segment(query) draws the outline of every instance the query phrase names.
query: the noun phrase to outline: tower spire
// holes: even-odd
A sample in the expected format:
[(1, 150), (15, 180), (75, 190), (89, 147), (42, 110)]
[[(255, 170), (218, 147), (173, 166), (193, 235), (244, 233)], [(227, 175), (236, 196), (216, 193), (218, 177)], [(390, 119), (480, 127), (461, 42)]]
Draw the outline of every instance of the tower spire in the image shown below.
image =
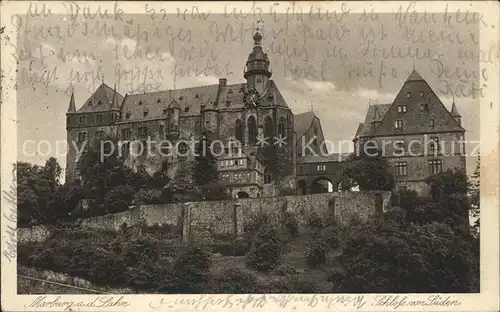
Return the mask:
[(261, 32), (261, 27), (259, 26), (263, 25), (263, 21), (262, 20), (258, 20), (260, 21), (257, 21), (256, 31), (253, 37), (254, 41), (254, 46), (259, 47), (261, 47), (262, 43), (262, 37), (263, 39)]
[(254, 45), (251, 53), (249, 54), (244, 71), (244, 77), (247, 81), (247, 87), (256, 89), (260, 94), (264, 93), (267, 87), (269, 79), (272, 75), (270, 68), (270, 63), (267, 54), (263, 52), (262, 45), (262, 41), (263, 37), (261, 33), (262, 26), (262, 22), (260, 19), (257, 23), (256, 30), (253, 36)]
[(76, 112), (75, 100), (74, 95), (74, 87), (73, 82), (70, 87), (71, 89), (71, 94), (70, 101), (67, 113), (71, 113)]
[(117, 91), (116, 90), (116, 82), (114, 85), (113, 91), (113, 95), (111, 105), (111, 109), (119, 109), (119, 104), (116, 98)]

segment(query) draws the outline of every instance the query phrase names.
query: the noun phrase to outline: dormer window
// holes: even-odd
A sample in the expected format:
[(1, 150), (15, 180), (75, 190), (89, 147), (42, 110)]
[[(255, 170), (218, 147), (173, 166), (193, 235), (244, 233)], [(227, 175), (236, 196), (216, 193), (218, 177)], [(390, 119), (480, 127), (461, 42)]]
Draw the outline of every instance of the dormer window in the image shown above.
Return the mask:
[(179, 100), (183, 100), (183, 96), (181, 96), (180, 95)]
[(195, 99), (199, 99), (199, 95), (197, 93), (195, 96)]
[(159, 99), (157, 99), (157, 103), (161, 103), (161, 100)]
[(167, 114), (167, 110), (165, 107), (163, 110), (163, 115), (166, 115)]
[(406, 98), (411, 98), (411, 92), (407, 92), (406, 96), (408, 97)]
[(143, 114), (144, 117), (147, 117), (148, 113), (148, 110), (146, 109), (144, 109)]

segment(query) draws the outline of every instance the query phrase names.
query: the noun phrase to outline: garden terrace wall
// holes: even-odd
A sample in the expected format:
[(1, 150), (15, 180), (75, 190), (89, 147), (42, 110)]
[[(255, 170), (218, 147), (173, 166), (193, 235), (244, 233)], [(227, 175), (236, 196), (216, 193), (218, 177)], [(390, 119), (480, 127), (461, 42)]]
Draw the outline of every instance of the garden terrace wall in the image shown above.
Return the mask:
[[(156, 225), (168, 225), (182, 227), (183, 243), (210, 241), (219, 237), (235, 237), (243, 232), (243, 226), (254, 213), (266, 213), (274, 215), (277, 222), (282, 211), (287, 211), (296, 216), (300, 226), (305, 224), (310, 214), (315, 212), (325, 217), (332, 214), (339, 223), (346, 224), (355, 215), (359, 216), (361, 220), (365, 220), (372, 216), (381, 214), (390, 208), (391, 192), (373, 191), (368, 192), (340, 192), (295, 196), (264, 198), (238, 199), (219, 201), (206, 201), (156, 205), (147, 205), (133, 208), (128, 211), (94, 218), (85, 219), (80, 222), (82, 227), (93, 229), (118, 231), (124, 222), (129, 226), (136, 225), (141, 223), (149, 227)], [(40, 236), (43, 231), (39, 230), (23, 233), (24, 240), (29, 240), (29, 235)]]

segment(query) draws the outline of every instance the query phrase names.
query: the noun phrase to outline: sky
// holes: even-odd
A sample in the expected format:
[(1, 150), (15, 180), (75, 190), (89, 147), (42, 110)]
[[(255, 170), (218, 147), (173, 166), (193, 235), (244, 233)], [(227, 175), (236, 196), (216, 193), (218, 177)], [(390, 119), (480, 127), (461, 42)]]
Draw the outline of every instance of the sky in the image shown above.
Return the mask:
[[(498, 47), (493, 51), (480, 51), (478, 41), (480, 22), (461, 22), (442, 14), (420, 14), (413, 17), (399, 14), (379, 13), (356, 14), (347, 12), (335, 14), (309, 14), (309, 7), (302, 7), (304, 14), (265, 14), (255, 15), (228, 14), (191, 15), (165, 14), (146, 5), (143, 14), (122, 14), (106, 18), (82, 16), (83, 8), (68, 3), (67, 11), (80, 14), (51, 14), (36, 16), (20, 16), (11, 20), (9, 26), (18, 30), (17, 52), (18, 144), (18, 160), (39, 164), (43, 164), (48, 157), (55, 156), (63, 168), (65, 167), (65, 117), (70, 97), (70, 85), (74, 86), (77, 110), (100, 84), (102, 80), (111, 87), (115, 86), (122, 95), (212, 84), (217, 84), (219, 78), (227, 78), (229, 84), (243, 82), (243, 69), (247, 58), (252, 49), (254, 26), (259, 25), (263, 34), (263, 48), (268, 53), (273, 73), (272, 77), (295, 114), (313, 110), (320, 119), (326, 139), (335, 142), (352, 140), (359, 122), (363, 120), (369, 104), (390, 104), (414, 67), (438, 95), (449, 110), (454, 97), (465, 128), (467, 140), (479, 140), (479, 92), (470, 92), (473, 87), (478, 88), (479, 74), (487, 77), (488, 73), (479, 71), (479, 57), (481, 52), (483, 61), (489, 56), (498, 56)], [(33, 143), (23, 146), (29, 139), (41, 144), (37, 154)], [(474, 170), (474, 161), (468, 161), (468, 171)], [(350, 152), (345, 150), (333, 150), (330, 152)]]

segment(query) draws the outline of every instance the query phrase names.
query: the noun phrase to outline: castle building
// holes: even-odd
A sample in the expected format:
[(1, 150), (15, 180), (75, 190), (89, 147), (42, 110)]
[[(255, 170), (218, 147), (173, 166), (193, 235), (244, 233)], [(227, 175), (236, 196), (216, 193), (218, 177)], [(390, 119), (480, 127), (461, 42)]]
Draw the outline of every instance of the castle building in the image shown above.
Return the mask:
[[(150, 174), (161, 169), (167, 171), (168, 176), (173, 178), (181, 167), (191, 164), (195, 157), (190, 153), (189, 142), (200, 138), (203, 133), (210, 133), (213, 139), (227, 144), (235, 140), (241, 144), (242, 157), (225, 154), (219, 157), (218, 164), (221, 180), (225, 181), (233, 194), (243, 197), (271, 196), (276, 190), (269, 186), (273, 182), (269, 175), (270, 168), (266, 168), (257, 151), (262, 138), (267, 138), (267, 143), (272, 143), (274, 137), (284, 137), (284, 149), (291, 162), (288, 168), (289, 186), (295, 187), (296, 142), (300, 141), (296, 134), (299, 127), (299, 135), (305, 135), (304, 122), (295, 125), (294, 115), (271, 76), (272, 76), (270, 62), (262, 47), (262, 36), (258, 30), (253, 36), (254, 44), (246, 62), (243, 73), (246, 82), (228, 85), (226, 78), (220, 78), (218, 84), (140, 94), (127, 94), (123, 96), (103, 82), (78, 110), (76, 110), (75, 95), (71, 95), (66, 124), (68, 143), (75, 142), (79, 146), (88, 140), (107, 134), (111, 134), (119, 139), (121, 152), (127, 166), (135, 168), (142, 164)], [(76, 161), (77, 151), (72, 144), (68, 144), (66, 181), (71, 181), (81, 177), (81, 169)], [(147, 145), (148, 140), (161, 143)], [(320, 126), (316, 126), (314, 132), (322, 131)], [(298, 114), (300, 120), (307, 119)], [(318, 147), (323, 142), (315, 142)]]
[(456, 168), (465, 169), (465, 130), (461, 124), (461, 117), (453, 100), (451, 111), (448, 110), (426, 81), (422, 78), (418, 72), (414, 69), (406, 80), (392, 103), (372, 105), (369, 106), (364, 122), (359, 124), (354, 140), (354, 146), (356, 154), (380, 152), (388, 161), (393, 171), (397, 189), (412, 189), (423, 195), (429, 195), (430, 191), (424, 180), (429, 176), (450, 169)]

